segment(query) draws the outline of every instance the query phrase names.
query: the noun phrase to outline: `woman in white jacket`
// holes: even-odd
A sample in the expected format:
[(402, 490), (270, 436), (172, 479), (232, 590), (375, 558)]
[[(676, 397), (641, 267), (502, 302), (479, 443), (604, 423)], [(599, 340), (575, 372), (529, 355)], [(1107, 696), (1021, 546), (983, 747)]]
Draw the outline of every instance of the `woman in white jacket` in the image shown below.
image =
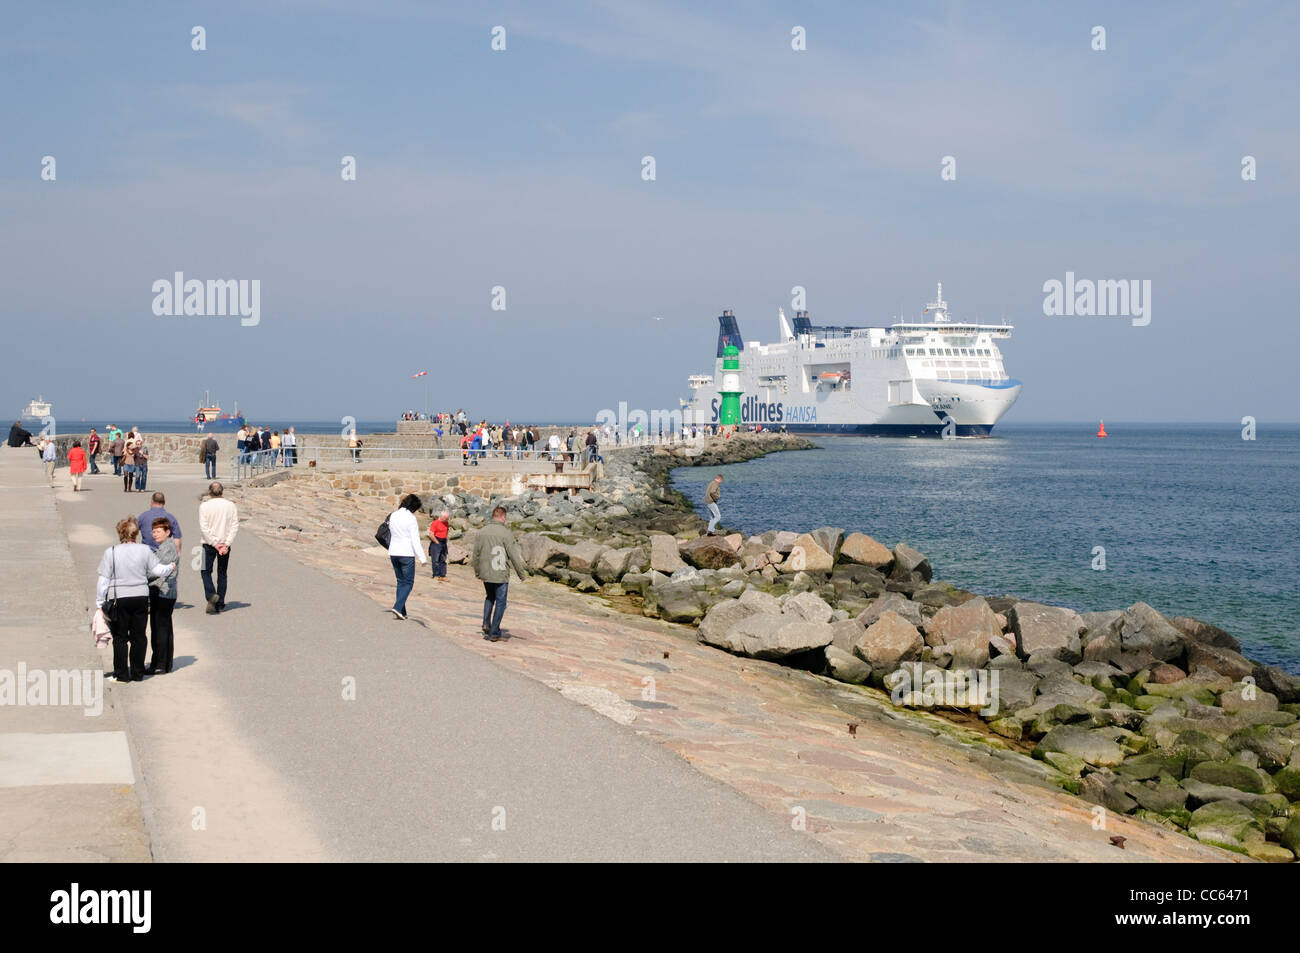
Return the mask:
[(174, 571), (176, 563), (162, 563), (154, 552), (138, 541), (139, 529), (136, 517), (120, 520), (116, 527), (120, 543), (105, 550), (99, 565), (96, 598), (96, 607), (104, 610), (106, 602), (111, 604), (112, 611), (105, 610), (113, 639), (114, 679), (120, 682), (141, 681), (146, 673), (145, 662), (147, 647), (146, 627), (149, 619), (149, 582), (151, 578), (165, 576)]
[(397, 582), (395, 604), (391, 611), (397, 619), (404, 620), (407, 599), (414, 586), (416, 558), (423, 566), (427, 561), (423, 549), (419, 527), (415, 514), (421, 507), (420, 498), (414, 494), (409, 494), (404, 497), (396, 510), (388, 518), (390, 537), (388, 551)]

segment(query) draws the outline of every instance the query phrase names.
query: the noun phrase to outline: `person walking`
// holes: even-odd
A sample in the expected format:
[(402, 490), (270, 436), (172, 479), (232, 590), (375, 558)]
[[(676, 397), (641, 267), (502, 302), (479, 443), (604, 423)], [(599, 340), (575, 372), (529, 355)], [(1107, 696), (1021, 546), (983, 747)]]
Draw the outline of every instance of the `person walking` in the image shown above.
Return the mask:
[[(224, 489), (220, 482), (214, 481), (209, 485), (209, 499), (201, 503), (199, 509), (200, 530), (203, 548), (203, 567), (201, 573), (207, 605), (206, 614), (216, 614), (224, 609), (227, 586), (227, 573), (231, 547), (238, 531), (238, 514), (236, 505), (223, 497)], [(214, 588), (212, 577), (214, 562), (217, 570), (217, 580)]]
[(522, 581), (528, 574), (518, 544), (513, 535), (505, 526), (506, 508), (498, 505), (492, 513), (492, 521), (479, 532), (475, 539), (472, 556), (476, 576), (483, 582), (485, 594), (482, 628), (485, 640), (496, 642), (501, 636), (501, 624), (507, 605), (509, 570), (511, 566)]
[(149, 459), (148, 449), (144, 446), (143, 437), (137, 437), (136, 444), (136, 464), (135, 489), (139, 492), (145, 492), (147, 488), (148, 465)]
[(158, 546), (152, 533), (152, 528), (155, 521), (160, 518), (167, 519), (169, 527), (169, 535), (179, 554), (182, 550), (183, 543), (181, 529), (175, 516), (165, 509), (165, 496), (161, 491), (157, 491), (152, 494), (150, 508), (141, 513), (137, 520), (139, 527), (150, 527), (149, 535), (142, 535), (142, 541), (152, 550), (157, 550)]
[(422, 507), (419, 495), (407, 494), (393, 513), (389, 515), (388, 524), (390, 535), (388, 551), (397, 582), (395, 603), (391, 611), (398, 620), (406, 620), (406, 601), (414, 586), (415, 564), (417, 557), (422, 565), (427, 562), (421, 542), (418, 523), (415, 513)]
[(109, 451), (113, 462), (113, 471), (115, 476), (122, 476), (122, 460), (125, 450), (125, 443), (120, 432), (114, 429)]
[(175, 570), (175, 563), (165, 564), (147, 547), (138, 542), (139, 528), (135, 517), (127, 517), (116, 524), (120, 543), (105, 550), (97, 569), (96, 608), (102, 610), (112, 632), (113, 648), (113, 678), (119, 682), (140, 681), (145, 676), (146, 632), (149, 610), (149, 578), (169, 575)]
[(245, 426), (241, 426), (236, 433), (237, 458), (240, 463), (246, 463), (247, 440), (248, 432)]
[(282, 442), (280, 434), (274, 431), (270, 431), (269, 438), (271, 457), (270, 462), (272, 466), (279, 466), (281, 463), (281, 448)]
[(282, 439), (282, 443), (285, 448), (286, 466), (295, 466), (297, 462), (296, 443), (296, 435), (294, 427), (290, 425)]
[(53, 439), (44, 439), (42, 442), (42, 451), (41, 456), (47, 478), (51, 485), (53, 484), (57, 458), (57, 447)]
[(348, 444), (353, 462), (358, 462), (360, 458), (359, 453), (359, 449), (362, 442), (358, 440), (355, 428), (353, 428), (349, 431)]
[(124, 449), (122, 458), (121, 469), (123, 479), (124, 491), (130, 493), (133, 487), (136, 469), (135, 460), (136, 445), (134, 439), (128, 437), (124, 442)]
[(100, 473), (98, 468), (96, 459), (101, 447), (101, 438), (92, 427), (89, 433), (87, 449), (86, 450), (88, 457), (89, 471), (92, 475)]
[(708, 525), (708, 535), (713, 535), (715, 528), (721, 517), (718, 505), (723, 479), (722, 475), (717, 475), (707, 488), (705, 498), (707, 507), (712, 515)]
[[(149, 582), (149, 612), (150, 634), (153, 648), (151, 660), (145, 671), (149, 675), (171, 673), (173, 669), (174, 637), (172, 618), (178, 593), (178, 572), (173, 572)], [(149, 540), (159, 563), (175, 564), (179, 561), (180, 539), (172, 539), (173, 518), (168, 514), (152, 519)], [(160, 495), (156, 493), (154, 498), (156, 504)]]
[(217, 454), (219, 450), (219, 445), (214, 436), (208, 436), (203, 443), (203, 457), (205, 468), (205, 477), (211, 480), (215, 480), (216, 476), (217, 462)]
[(429, 530), (430, 541), (429, 554), (432, 567), (432, 577), (437, 581), (445, 581), (447, 573), (446, 557), (447, 553), (450, 515), (448, 509), (443, 509), (437, 518), (431, 524)]
[(80, 492), (82, 479), (87, 469), (87, 460), (86, 453), (79, 440), (74, 440), (73, 445), (68, 454), (69, 466), (74, 492)]

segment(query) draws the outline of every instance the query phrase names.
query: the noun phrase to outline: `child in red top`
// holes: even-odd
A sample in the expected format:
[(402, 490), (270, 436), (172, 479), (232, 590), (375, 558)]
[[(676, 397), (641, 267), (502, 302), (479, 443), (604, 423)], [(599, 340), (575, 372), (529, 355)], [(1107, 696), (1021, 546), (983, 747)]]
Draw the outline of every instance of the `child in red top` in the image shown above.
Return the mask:
[(449, 521), (449, 511), (444, 509), (429, 527), (430, 543), (429, 552), (433, 578), (438, 581), (445, 581), (447, 572), (446, 559), (448, 543)]

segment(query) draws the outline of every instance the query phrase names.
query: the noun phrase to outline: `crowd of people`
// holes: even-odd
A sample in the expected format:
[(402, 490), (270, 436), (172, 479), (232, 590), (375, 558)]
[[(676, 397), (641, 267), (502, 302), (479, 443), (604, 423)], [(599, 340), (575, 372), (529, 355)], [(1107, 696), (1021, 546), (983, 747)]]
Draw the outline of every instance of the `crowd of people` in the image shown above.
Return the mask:
[[(245, 425), (236, 432), (236, 449), (239, 463), (291, 467), (297, 464), (297, 439), (294, 426), (284, 427), (278, 432), (266, 426)], [(210, 437), (204, 443), (204, 461), (211, 459), (212, 470), (207, 476), (215, 478), (215, 459), (219, 446), (214, 438)]]

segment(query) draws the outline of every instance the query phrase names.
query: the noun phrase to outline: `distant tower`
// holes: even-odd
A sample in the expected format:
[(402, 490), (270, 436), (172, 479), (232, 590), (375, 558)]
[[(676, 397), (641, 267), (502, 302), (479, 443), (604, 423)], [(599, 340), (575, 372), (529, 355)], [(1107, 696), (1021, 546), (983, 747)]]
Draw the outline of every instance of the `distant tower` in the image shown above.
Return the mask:
[(721, 426), (739, 425), (741, 421), (740, 399), (742, 395), (739, 371), (738, 348), (733, 345), (727, 345), (724, 350), (722, 383), (719, 392), (721, 399), (719, 421)]

